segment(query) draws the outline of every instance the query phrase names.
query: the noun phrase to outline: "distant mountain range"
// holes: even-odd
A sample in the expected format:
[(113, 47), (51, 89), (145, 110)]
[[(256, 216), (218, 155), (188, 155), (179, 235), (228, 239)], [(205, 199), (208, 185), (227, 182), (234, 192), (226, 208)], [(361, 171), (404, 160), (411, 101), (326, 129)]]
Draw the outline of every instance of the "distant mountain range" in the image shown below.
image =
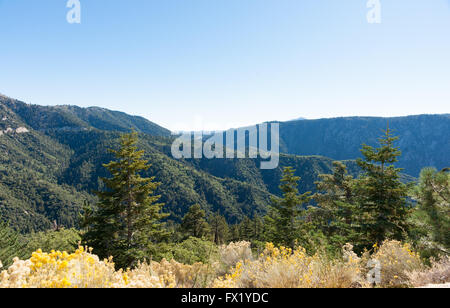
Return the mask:
[(450, 113), (440, 115), (421, 115), (391, 118), (369, 117), (350, 117), (314, 120), (300, 120), (280, 123), (281, 152), (298, 155), (320, 155), (339, 160), (354, 159), (360, 156), (361, 144), (376, 145), (378, 139), (387, 126), (400, 138), (397, 144), (403, 153), (399, 160), (398, 166), (404, 168), (404, 172), (417, 177), (423, 167), (432, 166), (440, 169), (450, 166)]
[[(113, 159), (107, 149), (117, 145), (116, 141), (120, 134), (133, 128), (140, 133), (140, 147), (144, 149), (147, 157), (153, 165), (149, 173), (162, 183), (158, 191), (166, 205), (165, 210), (171, 213), (170, 219), (179, 221), (191, 205), (198, 203), (209, 213), (220, 212), (232, 223), (257, 213), (264, 213), (271, 197), (280, 193), (278, 188), (283, 166), (293, 166), (301, 177), (300, 188), (301, 192), (313, 190), (319, 174), (331, 172), (333, 159), (343, 160), (347, 165), (351, 174), (358, 175), (358, 169), (353, 159), (359, 156), (359, 150), (363, 141), (373, 145), (388, 121), (381, 118), (349, 118), (295, 121), (280, 123), (281, 135), (281, 145), (280, 166), (274, 170), (260, 170), (258, 161), (247, 159), (194, 160), (190, 159), (174, 160), (169, 152), (174, 138), (169, 130), (143, 118), (101, 108), (82, 108), (74, 106), (45, 106), (31, 105), (0, 95), (0, 154), (0, 216), (10, 221), (11, 225), (24, 232), (49, 228), (54, 220), (67, 227), (76, 226), (80, 209), (84, 202), (96, 203), (93, 191), (103, 188), (99, 177), (108, 176), (102, 165)], [(410, 175), (416, 176), (422, 167), (431, 166), (442, 168), (450, 165), (449, 148), (450, 115), (430, 116), (418, 116), (389, 119), (390, 125), (402, 137), (399, 144), (405, 154), (400, 163)]]

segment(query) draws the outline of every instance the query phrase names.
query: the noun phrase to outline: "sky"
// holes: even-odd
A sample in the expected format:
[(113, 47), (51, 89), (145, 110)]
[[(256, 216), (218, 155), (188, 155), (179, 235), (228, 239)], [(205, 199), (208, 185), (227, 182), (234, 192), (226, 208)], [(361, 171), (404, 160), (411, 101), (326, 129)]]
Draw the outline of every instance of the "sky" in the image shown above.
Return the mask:
[(224, 129), (275, 120), (284, 121), (301, 117), (310, 119), (346, 116), (400, 116), (414, 114), (450, 113), (450, 0), (381, 0), (381, 23), (367, 23), (367, 0), (81, 0), (81, 24), (70, 24), (67, 20), (67, 0), (0, 0), (0, 93), (29, 103), (45, 105), (71, 104), (84, 107), (98, 106), (142, 116), (171, 130)]

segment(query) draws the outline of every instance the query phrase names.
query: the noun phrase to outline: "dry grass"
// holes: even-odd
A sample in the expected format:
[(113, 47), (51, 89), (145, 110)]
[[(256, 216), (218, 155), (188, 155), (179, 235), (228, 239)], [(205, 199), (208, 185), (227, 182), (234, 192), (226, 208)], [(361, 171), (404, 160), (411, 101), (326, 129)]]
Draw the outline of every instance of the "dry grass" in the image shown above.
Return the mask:
[(247, 260), (252, 260), (253, 258), (252, 252), (250, 247), (252, 243), (244, 241), (238, 242), (233, 242), (227, 245), (223, 245), (219, 247), (219, 252), (220, 262), (222, 266), (219, 274), (223, 275), (228, 271), (233, 268), (240, 262)]
[(431, 267), (426, 268), (421, 271), (414, 271), (408, 274), (411, 284), (415, 287), (419, 287), (434, 284), (433, 285), (450, 283), (450, 257), (446, 256), (439, 260), (432, 260)]

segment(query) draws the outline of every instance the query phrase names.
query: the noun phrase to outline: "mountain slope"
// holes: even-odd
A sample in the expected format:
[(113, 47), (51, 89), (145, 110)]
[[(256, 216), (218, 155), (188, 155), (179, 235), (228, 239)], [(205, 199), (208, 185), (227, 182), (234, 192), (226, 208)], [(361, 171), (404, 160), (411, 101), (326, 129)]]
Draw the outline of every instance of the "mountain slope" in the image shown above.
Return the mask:
[(0, 103), (0, 130), (8, 131), (0, 135), (0, 216), (6, 218), (13, 226), (18, 227), (24, 232), (35, 230), (44, 230), (50, 228), (54, 219), (67, 226), (74, 225), (78, 211), (83, 201), (93, 199), (87, 193), (77, 191), (71, 187), (57, 183), (62, 170), (67, 166), (73, 152), (68, 148), (26, 125), (21, 119), (4, 105)]
[[(0, 98), (0, 119), (4, 119), (0, 127), (9, 133), (0, 135), (0, 148), (2, 152), (0, 159), (0, 216), (9, 221), (12, 226), (24, 232), (47, 229), (52, 225), (53, 220), (67, 227), (76, 226), (79, 212), (84, 201), (95, 202), (93, 191), (102, 188), (100, 176), (109, 176), (102, 165), (112, 159), (107, 148), (116, 147), (120, 129), (128, 125), (129, 116), (107, 111), (102, 115), (100, 109), (96, 110), (95, 118), (108, 119), (113, 113), (117, 122), (111, 131), (99, 129), (90, 125), (101, 126), (87, 114), (79, 111), (74, 113), (66, 111), (58, 107), (44, 107), (28, 105), (8, 98)], [(238, 221), (252, 211), (262, 212), (269, 201), (270, 195), (266, 190), (236, 180), (218, 178), (181, 161), (176, 161), (166, 154), (159, 151), (158, 147), (169, 148), (173, 139), (141, 133), (140, 147), (144, 149), (153, 166), (148, 175), (155, 175), (162, 184), (158, 192), (162, 195), (162, 201), (166, 203), (165, 211), (172, 213), (171, 219), (180, 220), (191, 205), (198, 203), (210, 213), (219, 211), (232, 222)], [(137, 129), (148, 129), (148, 125), (138, 121)], [(26, 133), (15, 133), (20, 126)], [(126, 118), (121, 123), (120, 118)]]
[[(6, 134), (0, 137), (0, 146), (4, 154), (0, 162), (0, 197), (1, 203), (0, 214), (14, 226), (24, 232), (49, 228), (55, 219), (59, 224), (69, 227), (76, 226), (78, 214), (85, 200), (95, 204), (94, 191), (104, 188), (99, 178), (110, 176), (102, 165), (113, 158), (107, 150), (116, 146), (121, 131), (126, 130), (127, 125), (133, 125), (137, 129), (151, 132), (150, 126), (136, 118), (102, 109), (92, 108), (84, 109), (76, 107), (46, 107), (30, 105), (9, 99), (0, 99), (1, 111), (10, 123), (4, 123), (3, 127), (24, 127), (28, 133), (18, 134)], [(161, 201), (167, 204), (163, 209), (171, 214), (170, 219), (179, 221), (193, 204), (199, 203), (208, 213), (220, 212), (233, 224), (254, 213), (264, 213), (273, 195), (279, 193), (278, 187), (282, 166), (291, 164), (298, 168), (297, 173), (304, 178), (300, 187), (303, 191), (314, 189), (314, 181), (318, 179), (318, 174), (331, 171), (332, 160), (321, 157), (298, 157), (290, 155), (282, 155), (279, 169), (264, 173), (258, 168), (259, 162), (250, 159), (238, 160), (176, 160), (172, 158), (170, 151), (173, 138), (162, 131), (153, 134), (140, 133), (140, 148), (145, 149), (146, 157), (152, 163), (152, 167), (146, 175), (153, 175), (162, 183), (157, 193), (161, 195)]]
[(160, 126), (141, 117), (133, 116), (120, 112), (97, 107), (83, 108), (75, 106), (49, 106), (31, 105), (12, 99), (5, 97), (0, 97), (0, 103), (2, 103), (18, 116), (28, 125), (36, 130), (43, 131), (61, 130), (72, 131), (86, 130), (95, 128), (96, 129), (112, 131), (119, 131), (123, 132), (128, 131), (132, 128), (139, 132), (157, 136), (170, 136), (172, 132)]
[[(259, 162), (252, 159), (217, 160), (200, 159), (176, 160), (171, 157), (170, 148), (173, 138), (156, 137), (143, 134), (140, 138), (139, 147), (145, 150), (146, 158), (153, 164), (147, 175), (154, 175), (162, 184), (158, 192), (162, 196), (161, 200), (166, 203), (166, 209), (172, 214), (171, 219), (179, 221), (187, 211), (192, 204), (199, 203), (208, 213), (219, 212), (226, 216), (230, 222), (240, 221), (244, 216), (253, 214), (253, 212), (264, 213), (272, 196), (280, 193), (278, 187), (282, 172), (282, 168), (289, 165), (297, 168), (297, 174), (303, 178), (300, 184), (300, 190), (305, 191), (315, 190), (314, 182), (318, 179), (318, 174), (331, 172), (333, 160), (322, 157), (302, 157), (290, 155), (282, 155), (280, 165), (277, 169), (263, 172), (259, 169)], [(69, 132), (62, 131), (53, 133), (53, 138), (63, 144), (70, 146), (75, 151), (69, 166), (61, 176), (61, 182), (83, 191), (91, 191), (101, 189), (102, 185), (97, 178), (109, 176), (107, 172), (101, 165), (112, 159), (107, 149), (118, 146), (116, 140), (119, 136), (116, 132), (92, 131)], [(353, 174), (358, 173), (354, 162), (347, 162), (349, 169)]]
[(281, 152), (299, 155), (320, 155), (339, 160), (346, 160), (361, 157), (360, 150), (362, 144), (375, 145), (382, 132), (388, 125), (400, 139), (397, 143), (402, 152), (398, 166), (405, 169), (404, 172), (413, 176), (417, 177), (423, 167), (430, 166), (440, 169), (450, 166), (450, 115), (424, 115), (390, 118), (364, 117), (356, 117), (314, 120), (303, 120), (280, 123)]

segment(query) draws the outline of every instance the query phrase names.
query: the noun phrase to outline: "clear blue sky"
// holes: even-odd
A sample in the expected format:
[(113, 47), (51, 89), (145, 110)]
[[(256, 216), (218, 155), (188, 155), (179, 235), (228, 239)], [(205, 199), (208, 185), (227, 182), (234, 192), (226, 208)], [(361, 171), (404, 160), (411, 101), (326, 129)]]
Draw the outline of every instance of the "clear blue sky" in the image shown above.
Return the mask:
[[(222, 128), (256, 123), (269, 120), (287, 120), (300, 117), (313, 118), (357, 115), (390, 116), (425, 113), (450, 113), (450, 0), (382, 0), (382, 24), (367, 24), (366, 0), (81, 0), (82, 24), (69, 24), (66, 20), (66, 0), (0, 0), (0, 93), (32, 103), (45, 105), (72, 104), (83, 106), (99, 106), (143, 116), (170, 129)], [(204, 127), (197, 126), (203, 121)]]

